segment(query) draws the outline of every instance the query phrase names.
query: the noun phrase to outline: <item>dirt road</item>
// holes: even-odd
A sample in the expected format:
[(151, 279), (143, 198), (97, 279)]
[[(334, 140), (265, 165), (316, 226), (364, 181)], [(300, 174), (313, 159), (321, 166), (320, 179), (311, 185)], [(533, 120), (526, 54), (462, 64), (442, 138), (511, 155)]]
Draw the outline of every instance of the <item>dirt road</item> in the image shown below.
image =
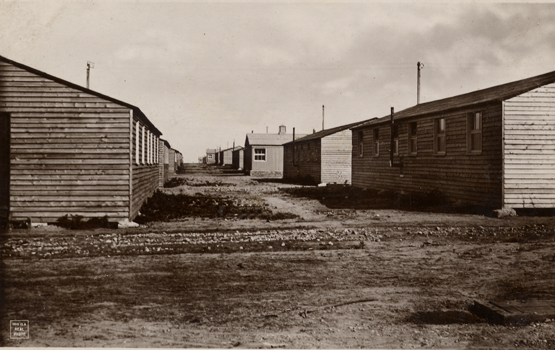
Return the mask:
[[(67, 230), (55, 227), (27, 230), (14, 230), (3, 235), (0, 250), (2, 261), (2, 286), (1, 333), (3, 346), (150, 347), (295, 348), (555, 348), (555, 319), (520, 326), (494, 325), (468, 312), (468, 307), (476, 300), (506, 300), (555, 299), (555, 225), (552, 217), (516, 217), (502, 219), (437, 211), (432, 213), (383, 208), (377, 209), (331, 209), (314, 199), (294, 197), (278, 188), (298, 188), (290, 184), (255, 181), (230, 170), (195, 166), (179, 176), (182, 184), (164, 192), (204, 198), (211, 197), (218, 208), (229, 202), (228, 207), (210, 216), (189, 216), (167, 222), (150, 222), (138, 228), (126, 229)], [(29, 320), (29, 339), (10, 340), (9, 320)], [(296, 214), (287, 219), (275, 219), (279, 213)]]

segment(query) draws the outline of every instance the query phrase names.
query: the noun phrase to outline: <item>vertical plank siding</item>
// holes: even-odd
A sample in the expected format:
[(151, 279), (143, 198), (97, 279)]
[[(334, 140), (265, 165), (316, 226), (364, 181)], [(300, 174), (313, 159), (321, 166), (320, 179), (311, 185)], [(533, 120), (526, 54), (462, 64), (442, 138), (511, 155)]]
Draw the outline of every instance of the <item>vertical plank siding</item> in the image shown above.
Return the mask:
[(16, 219), (31, 218), (32, 222), (52, 222), (66, 214), (96, 217), (107, 215), (111, 220), (121, 220), (129, 217), (129, 108), (111, 102), (32, 73), (4, 62), (0, 62), (0, 111), (11, 115), (10, 197), (12, 217)]
[[(402, 163), (401, 167), (390, 167), (390, 136), (391, 128), (389, 123), (384, 123), (353, 130), (352, 141), (352, 180), (354, 186), (361, 187), (426, 194), (437, 190), (450, 200), (464, 204), (483, 205), (497, 207), (501, 206), (501, 152), (502, 146), (501, 103), (494, 103), (485, 107), (457, 111), (444, 114), (437, 114), (405, 120), (396, 120), (399, 130), (399, 154), (393, 158), (394, 163)], [(467, 136), (466, 132), (467, 112), (483, 112), (483, 129), (482, 133), (483, 147), (481, 154), (467, 154)], [(433, 136), (434, 118), (446, 117), (446, 155), (435, 155), (433, 151)], [(417, 121), (417, 155), (408, 155), (408, 123)], [(378, 157), (373, 155), (373, 130), (379, 128), (380, 149)], [(363, 132), (363, 156), (359, 155), (358, 130)]]
[(343, 130), (341, 131), (327, 136), (321, 139), (321, 182), (328, 183), (338, 183), (342, 184), (346, 183), (351, 184), (352, 156), (352, 134), (351, 130)]
[[(0, 112), (9, 113), (11, 121), (10, 130), (10, 205), (13, 220), (30, 218), (35, 223), (53, 222), (65, 215), (80, 215), (84, 217), (108, 217), (110, 221), (119, 221), (134, 218), (139, 207), (158, 185), (158, 171), (152, 147), (150, 156), (145, 154), (147, 137), (137, 139), (136, 126), (151, 130), (133, 115), (133, 108), (95, 93), (29, 68), (25, 69), (14, 63), (0, 61)], [(150, 142), (154, 142), (157, 131), (151, 132)]]
[(504, 199), (503, 206), (510, 208), (555, 208), (555, 84), (550, 84), (504, 101), (504, 176), (503, 185)]

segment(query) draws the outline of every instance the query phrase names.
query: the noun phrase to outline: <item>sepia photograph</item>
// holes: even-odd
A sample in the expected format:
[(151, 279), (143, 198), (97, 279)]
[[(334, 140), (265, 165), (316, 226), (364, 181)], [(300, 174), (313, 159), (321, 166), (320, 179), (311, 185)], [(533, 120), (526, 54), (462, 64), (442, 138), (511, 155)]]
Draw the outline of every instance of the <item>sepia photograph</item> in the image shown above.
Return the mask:
[(273, 1), (151, 0), (0, 0), (0, 348), (15, 348), (420, 349), (555, 349), (555, 3), (543, 2), (277, 0)]

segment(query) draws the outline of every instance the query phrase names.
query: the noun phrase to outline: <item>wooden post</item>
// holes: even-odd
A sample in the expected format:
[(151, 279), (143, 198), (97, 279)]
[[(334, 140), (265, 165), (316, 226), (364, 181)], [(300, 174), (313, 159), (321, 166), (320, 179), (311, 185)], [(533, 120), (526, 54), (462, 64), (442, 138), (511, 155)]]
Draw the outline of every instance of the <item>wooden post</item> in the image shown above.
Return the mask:
[(393, 131), (394, 121), (393, 119), (394, 115), (394, 107), (391, 107), (390, 127), (390, 167), (394, 166), (393, 165), (393, 157), (394, 139)]

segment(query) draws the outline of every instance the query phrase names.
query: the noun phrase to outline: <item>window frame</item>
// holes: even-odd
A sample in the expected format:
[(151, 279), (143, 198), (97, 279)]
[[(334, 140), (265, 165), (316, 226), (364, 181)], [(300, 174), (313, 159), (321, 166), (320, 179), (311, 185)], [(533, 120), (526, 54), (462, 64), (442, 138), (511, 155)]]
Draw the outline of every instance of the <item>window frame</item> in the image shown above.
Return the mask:
[(136, 121), (135, 126), (135, 165), (140, 165), (140, 138), (139, 140), (140, 132), (140, 125), (139, 121)]
[(144, 125), (141, 125), (141, 165), (145, 165), (145, 145), (146, 147), (145, 127)]
[(379, 129), (380, 131), (379, 126), (378, 128), (374, 128), (372, 132), (373, 140), (373, 150), (372, 148), (373, 153), (372, 156), (374, 157), (378, 157), (379, 155), (380, 150), (379, 133), (380, 135)]
[(399, 156), (399, 126), (397, 123), (393, 123), (391, 126), (391, 130), (393, 143), (392, 144), (393, 148), (393, 152), (392, 152), (394, 156)]
[(358, 155), (359, 157), (363, 157), (364, 155), (364, 142), (363, 138), (364, 134), (362, 130), (360, 131), (358, 131)]
[[(267, 148), (259, 147), (254, 147), (253, 150), (253, 161), (258, 162), (266, 162), (267, 160)], [(257, 156), (260, 156), (261, 154), (256, 155), (258, 154), (256, 152), (257, 150), (261, 150), (265, 151), (263, 153), (264, 159), (257, 159)]]
[[(446, 139), (447, 131), (447, 125), (446, 121), (448, 120), (443, 116), (438, 118), (434, 118), (433, 133), (434, 138), (433, 141), (433, 154), (438, 156), (442, 156), (446, 155), (447, 137)], [(443, 120), (443, 131), (441, 132), (438, 130), (442, 120)], [(438, 150), (441, 143), (443, 143), (443, 151)], [(441, 138), (444, 142), (439, 142)]]
[[(417, 121), (413, 121), (408, 123), (407, 133), (408, 137), (408, 154), (411, 156), (416, 156), (418, 152), (418, 126)], [(414, 142), (414, 148), (413, 145), (413, 140)]]
[[(467, 114), (467, 128), (466, 132), (467, 140), (467, 155), (478, 155), (482, 154), (483, 148), (483, 111), (475, 111)], [(472, 149), (472, 139), (473, 135), (479, 135), (480, 145), (479, 149), (476, 150)], [(474, 128), (476, 119), (474, 119), (479, 115), (479, 128), (477, 129)]]

